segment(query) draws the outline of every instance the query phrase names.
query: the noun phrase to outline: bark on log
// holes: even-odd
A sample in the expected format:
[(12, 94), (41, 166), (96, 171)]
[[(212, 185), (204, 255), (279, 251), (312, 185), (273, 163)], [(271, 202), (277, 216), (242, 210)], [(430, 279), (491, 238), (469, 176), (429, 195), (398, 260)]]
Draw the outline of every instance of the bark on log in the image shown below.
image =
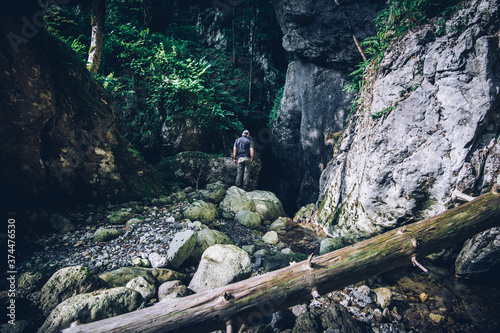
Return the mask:
[(482, 231), (500, 224), (500, 196), (497, 189), (463, 205), (447, 211), (431, 218), (416, 222), (330, 253), (314, 258), (262, 275), (209, 291), (174, 300), (170, 302), (158, 304), (152, 307), (96, 322), (65, 329), (63, 333), (88, 332), (208, 332), (226, 328), (226, 323), (236, 324), (244, 322), (251, 324), (261, 323), (264, 316), (275, 312), (310, 300), (312, 293), (324, 294), (398, 267), (410, 264), (413, 258), (422, 257), (465, 240)]

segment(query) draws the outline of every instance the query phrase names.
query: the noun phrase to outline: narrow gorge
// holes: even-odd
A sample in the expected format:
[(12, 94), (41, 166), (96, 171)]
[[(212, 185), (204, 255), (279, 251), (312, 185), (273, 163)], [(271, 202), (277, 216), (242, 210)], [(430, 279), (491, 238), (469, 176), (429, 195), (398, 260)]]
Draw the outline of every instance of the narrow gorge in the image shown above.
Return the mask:
[[(1, 332), (84, 332), (86, 324), (145, 309), (273, 272), (356, 244), (389, 231), (405, 232), (408, 225), (444, 212), (493, 191), (500, 182), (500, 3), (496, 0), (438, 1), (348, 0), (239, 0), (231, 1), (89, 0), (21, 1), (5, 4), (0, 15), (0, 187), (3, 191), (1, 244), (4, 251), (0, 300), (5, 312), (0, 323)], [(220, 324), (233, 332), (498, 332), (500, 225), (494, 228), (401, 267), (319, 295), (312, 293), (310, 300), (279, 311), (264, 310), (249, 321)], [(255, 151), (248, 191), (235, 186), (237, 167), (233, 159), (233, 145), (244, 129), (249, 130)], [(91, 74), (87, 61), (98, 2), (102, 1), (105, 24), (100, 68)], [(221, 299), (230, 303), (232, 294)]]

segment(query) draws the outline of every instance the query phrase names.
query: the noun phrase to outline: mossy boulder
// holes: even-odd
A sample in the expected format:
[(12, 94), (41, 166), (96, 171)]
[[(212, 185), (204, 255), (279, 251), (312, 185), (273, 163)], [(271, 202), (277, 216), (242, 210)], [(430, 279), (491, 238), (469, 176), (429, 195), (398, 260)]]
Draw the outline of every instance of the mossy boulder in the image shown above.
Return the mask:
[(93, 291), (99, 288), (100, 284), (100, 280), (97, 276), (90, 274), (86, 268), (82, 266), (73, 266), (61, 269), (52, 275), (52, 276), (42, 288), (41, 293), (41, 306), (45, 316), (49, 315), (52, 310), (61, 302), (75, 295)]
[(126, 210), (121, 210), (112, 213), (107, 216), (108, 220), (108, 223), (112, 225), (119, 225), (124, 224), (130, 219), (134, 216), (133, 215), (132, 213)]
[(214, 220), (218, 215), (217, 209), (213, 203), (206, 202), (199, 200), (194, 202), (187, 208), (183, 212), (184, 218), (189, 219), (193, 221), (200, 221), (203, 223), (208, 224)]
[(235, 221), (251, 229), (255, 229), (259, 227), (261, 224), (261, 219), (260, 215), (255, 212), (249, 211), (243, 211), (238, 213), (235, 217)]
[(173, 270), (167, 269), (152, 269), (136, 267), (123, 267), (118, 269), (101, 274), (99, 277), (105, 284), (107, 288), (110, 288), (126, 286), (128, 282), (140, 276), (151, 282), (155, 281), (158, 285), (171, 280), (177, 280), (182, 279), (183, 275)]
[(233, 217), (237, 214), (244, 211), (251, 211), (256, 212), (256, 205), (254, 200), (249, 197), (247, 192), (235, 186), (233, 186), (227, 190), (226, 194), (224, 198), (220, 203), (219, 208), (224, 214), (224, 215)]
[(286, 216), (281, 202), (274, 193), (269, 191), (256, 190), (247, 193), (248, 198), (254, 201), (256, 208), (256, 212), (261, 215), (263, 220), (270, 220), (272, 221), (282, 216)]
[(283, 230), (287, 229), (291, 227), (293, 222), (289, 217), (281, 217), (277, 219), (270, 225), (268, 229), (277, 231), (278, 230)]
[(99, 227), (94, 234), (93, 238), (95, 242), (104, 242), (115, 239), (123, 235), (123, 231), (116, 229)]
[(77, 295), (70, 298), (59, 304), (50, 314), (38, 332), (49, 333), (59, 332), (61, 329), (68, 328), (72, 322), (78, 321), (81, 323), (87, 323), (115, 316), (136, 310), (142, 305), (143, 299), (140, 293), (135, 290), (123, 287), (108, 289)]
[(346, 246), (346, 243), (340, 238), (336, 237), (334, 238), (327, 238), (321, 241), (320, 246), (319, 254), (322, 255), (336, 250), (342, 248)]
[(188, 260), (191, 262), (195, 262), (198, 263), (201, 258), (204, 251), (208, 248), (214, 245), (219, 244), (233, 244), (232, 240), (228, 236), (221, 232), (216, 230), (208, 229), (204, 229), (198, 232), (197, 231), (196, 243), (194, 247)]

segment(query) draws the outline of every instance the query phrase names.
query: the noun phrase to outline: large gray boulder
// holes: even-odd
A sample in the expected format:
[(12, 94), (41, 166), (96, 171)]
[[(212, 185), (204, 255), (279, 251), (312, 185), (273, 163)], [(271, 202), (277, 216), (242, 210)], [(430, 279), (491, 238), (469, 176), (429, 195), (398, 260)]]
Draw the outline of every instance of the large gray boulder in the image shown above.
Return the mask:
[(139, 308), (143, 302), (143, 300), (139, 292), (128, 288), (118, 287), (119, 288), (108, 289), (77, 295), (70, 298), (61, 303), (52, 311), (37, 333), (53, 333), (60, 332), (61, 329), (68, 328), (72, 322), (78, 321), (81, 323), (87, 323), (119, 315), (125, 313), (133, 311)]
[(455, 274), (459, 276), (468, 277), (478, 277), (483, 276), (489, 273), (496, 272), (500, 269), (500, 227), (496, 227), (480, 233), (476, 235), (472, 238), (466, 241), (455, 262)]
[(184, 218), (189, 219), (193, 221), (200, 221), (205, 224), (211, 223), (218, 215), (217, 209), (213, 203), (206, 202), (199, 200), (194, 202), (188, 207), (183, 211)]
[(248, 278), (251, 274), (252, 270), (251, 261), (247, 252), (234, 245), (220, 245), (219, 244), (210, 247), (204, 252), (197, 270), (190, 283), (188, 288), (197, 293), (209, 290)]
[(41, 289), (41, 296), (40, 300), (42, 309), (45, 316), (48, 316), (53, 309), (61, 302), (75, 295), (93, 291), (99, 288), (100, 282), (99, 278), (97, 276), (90, 274), (86, 268), (82, 266), (74, 266), (63, 268), (54, 273)]
[(286, 215), (281, 202), (275, 194), (269, 191), (256, 190), (247, 193), (247, 196), (255, 202), (256, 212), (261, 216), (263, 220), (268, 220), (273, 221), (278, 218)]
[(368, 101), (360, 107), (345, 131), (336, 155), (322, 174), (318, 204), (318, 221), (331, 235), (355, 240), (371, 236), (406, 223), (435, 215), (454, 205), (452, 194), (454, 188), (475, 196), (490, 190), (500, 175), (500, 149), (497, 136), (499, 131), (499, 94), (500, 88), (498, 36), (489, 31), (493, 25), (498, 32), (498, 2), (474, 0), (449, 21), (464, 20), (462, 30), (448, 28), (447, 34), (438, 37), (435, 33), (440, 26), (428, 25), (408, 32), (390, 45), (377, 71), (371, 69), (370, 88), (364, 91), (361, 100)]
[(247, 192), (235, 186), (233, 186), (228, 189), (224, 198), (219, 205), (219, 209), (224, 213), (233, 217), (237, 214), (244, 211), (256, 211), (256, 205), (254, 200), (249, 197)]
[(206, 249), (214, 245), (219, 244), (233, 244), (232, 240), (228, 236), (221, 232), (217, 230), (208, 229), (204, 229), (197, 232), (196, 239), (196, 243), (190, 255), (189, 260), (190, 262), (194, 262), (198, 263)]
[(167, 250), (168, 266), (175, 270), (179, 268), (190, 255), (196, 243), (197, 238), (196, 233), (192, 230), (186, 230), (175, 234), (174, 238), (169, 244), (169, 249)]

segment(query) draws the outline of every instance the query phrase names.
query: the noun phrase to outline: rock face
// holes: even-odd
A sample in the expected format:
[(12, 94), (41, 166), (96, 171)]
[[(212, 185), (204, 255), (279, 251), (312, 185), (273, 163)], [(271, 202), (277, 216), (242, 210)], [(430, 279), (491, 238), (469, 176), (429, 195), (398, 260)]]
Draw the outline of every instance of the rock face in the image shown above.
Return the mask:
[[(292, 182), (286, 190), (296, 192), (298, 197), (297, 202), (299, 206), (316, 201), (319, 192), (318, 181), (322, 172), (332, 156), (332, 137), (344, 128), (345, 120), (351, 109), (350, 104), (353, 96), (342, 91), (349, 74), (362, 59), (356, 48), (351, 34), (338, 7), (334, 1), (291, 1), (273, 0), (279, 22), (284, 35), (283, 44), (286, 50), (296, 55), (298, 59), (289, 64), (283, 96), (273, 127), (273, 134), (275, 141), (274, 152), (283, 166), (287, 180)], [(351, 24), (355, 29), (359, 40), (374, 34), (373, 20), (383, 1), (352, 1), (342, 1), (342, 5)]]
[(133, 200), (163, 190), (156, 172), (128, 149), (128, 144), (117, 127), (112, 109), (102, 88), (94, 82), (84, 64), (78, 61), (70, 50), (45, 34), (44, 29), (33, 26), (29, 39), (23, 38), (23, 17), (34, 17), (33, 13), (42, 13), (41, 9), (33, 6), (31, 1), (24, 0), (5, 7), (0, 15), (0, 67), (4, 69), (0, 74), (0, 104), (2, 108), (0, 115), (0, 162), (2, 169), (0, 176), (0, 185), (9, 196), (9, 205), (27, 202), (27, 198), (39, 200), (49, 197), (53, 200)]
[(453, 188), (475, 196), (490, 190), (494, 182), (500, 181), (500, 147), (498, 141), (500, 112), (498, 107), (500, 84), (500, 60), (498, 50), (498, 1), (477, 1), (462, 9), (448, 22), (462, 22), (461, 30), (448, 26), (447, 34), (437, 36), (438, 25), (430, 25), (408, 32), (390, 45), (378, 69), (369, 79), (369, 88), (363, 91), (363, 103), (345, 131), (336, 156), (328, 165), (321, 177), (318, 220), (331, 235), (352, 239), (367, 237), (402, 224), (434, 215), (453, 205), (451, 194)]

